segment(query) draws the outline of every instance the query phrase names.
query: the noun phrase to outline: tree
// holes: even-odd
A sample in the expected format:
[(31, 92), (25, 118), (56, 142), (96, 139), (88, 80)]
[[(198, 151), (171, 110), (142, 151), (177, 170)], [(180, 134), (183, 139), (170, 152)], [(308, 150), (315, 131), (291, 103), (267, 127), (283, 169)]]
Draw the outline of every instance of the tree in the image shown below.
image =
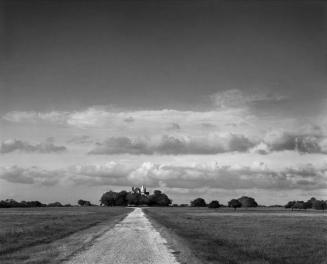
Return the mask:
[(236, 199), (232, 199), (232, 200), (228, 202), (228, 207), (230, 207), (234, 208), (235, 211), (237, 207), (238, 208), (242, 206), (241, 202), (240, 201)]
[(148, 200), (148, 204), (151, 206), (169, 206), (172, 202), (172, 200), (165, 194), (158, 190), (155, 190), (152, 195), (149, 196)]
[(313, 208), (317, 210), (323, 210), (327, 209), (327, 205), (326, 201), (320, 200), (315, 200), (313, 203), (312, 208)]
[(100, 200), (101, 205), (112, 206), (116, 205), (115, 204), (116, 198), (117, 200), (118, 194), (115, 192), (110, 190), (110, 191), (107, 192), (103, 194)]
[(129, 205), (139, 205), (140, 203), (141, 194), (137, 193), (128, 193), (126, 197), (127, 201)]
[(196, 198), (195, 200), (191, 201), (191, 206), (194, 207), (206, 207), (206, 203), (204, 199), (202, 198)]
[(219, 208), (220, 206), (219, 201), (215, 200), (212, 201), (208, 204), (208, 208)]
[(289, 201), (285, 206), (285, 208), (292, 208), (293, 211), (293, 207), (296, 202), (297, 201)]
[(50, 203), (46, 206), (51, 207), (63, 207), (63, 205), (59, 202), (52, 202), (54, 203)]
[(317, 199), (313, 197), (311, 198), (306, 202), (304, 204), (305, 209), (310, 208), (312, 208), (313, 204), (316, 200)]
[(115, 205), (118, 206), (127, 206), (128, 202), (127, 198), (128, 192), (123, 190), (124, 191), (119, 192), (117, 195), (117, 197), (115, 201)]
[(245, 196), (243, 196), (237, 200), (241, 203), (241, 207), (257, 207), (258, 205), (254, 198), (249, 197)]
[(297, 209), (305, 209), (304, 201), (297, 201), (293, 204), (292, 208)]
[(81, 206), (91, 206), (92, 205), (90, 201), (88, 201), (80, 199), (79, 201), (78, 199), (78, 204)]

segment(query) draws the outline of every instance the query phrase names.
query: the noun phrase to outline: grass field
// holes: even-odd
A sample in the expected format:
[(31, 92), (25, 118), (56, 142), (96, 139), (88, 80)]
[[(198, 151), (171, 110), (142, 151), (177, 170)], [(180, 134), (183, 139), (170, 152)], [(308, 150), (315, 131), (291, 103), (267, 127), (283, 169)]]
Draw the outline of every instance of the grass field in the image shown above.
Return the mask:
[(301, 212), (297, 211), (291, 212), (284, 209), (245, 209), (234, 211), (228, 208), (219, 209), (195, 208), (148, 208), (144, 210), (148, 216), (182, 238), (199, 260), (204, 263), (227, 263), (231, 264), (238, 263), (245, 264), (243, 263), (304, 264), (318, 264), (327, 263), (327, 213), (324, 214), (316, 211)]
[[(107, 227), (111, 223), (121, 220), (131, 210), (127, 208), (89, 207), (73, 207), (69, 208), (22, 208), (0, 209), (0, 263), (50, 263), (60, 251), (56, 249), (57, 245), (51, 246), (52, 242), (77, 232), (100, 224), (105, 222)], [(44, 250), (44, 245), (49, 245), (45, 248), (52, 254), (45, 254), (39, 261), (31, 260), (32, 255), (36, 255), (38, 251)], [(43, 249), (37, 246), (39, 245), (43, 245)], [(61, 244), (60, 247), (66, 246)]]

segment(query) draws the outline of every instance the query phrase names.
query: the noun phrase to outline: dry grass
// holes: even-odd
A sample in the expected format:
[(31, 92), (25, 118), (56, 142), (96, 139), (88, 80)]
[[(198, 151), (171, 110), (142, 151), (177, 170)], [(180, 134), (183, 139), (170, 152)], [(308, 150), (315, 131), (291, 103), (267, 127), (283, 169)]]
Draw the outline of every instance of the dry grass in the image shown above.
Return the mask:
[[(53, 247), (50, 244), (55, 241), (82, 230), (87, 229), (104, 222), (108, 225), (111, 222), (121, 219), (131, 210), (126, 208), (82, 207), (74, 207), (72, 208), (22, 208), (0, 209), (0, 263), (47, 263), (57, 255), (60, 250), (57, 245)], [(36, 251), (42, 251), (43, 257), (38, 261), (29, 262), (33, 255), (41, 253)]]
[(229, 209), (221, 209), (215, 210), (195, 208), (149, 208), (144, 210), (149, 216), (172, 231), (185, 240), (195, 255), (204, 263), (242, 263), (305, 264), (318, 264), (327, 263), (327, 214), (318, 213), (313, 211), (303, 212), (290, 212), (284, 209), (272, 210), (263, 209), (247, 210), (239, 210), (235, 212)]

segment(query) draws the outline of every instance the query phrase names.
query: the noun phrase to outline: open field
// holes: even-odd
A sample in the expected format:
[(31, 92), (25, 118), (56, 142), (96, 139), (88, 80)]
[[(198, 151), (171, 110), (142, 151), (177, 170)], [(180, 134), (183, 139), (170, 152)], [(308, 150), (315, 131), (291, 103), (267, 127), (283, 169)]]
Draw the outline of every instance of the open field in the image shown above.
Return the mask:
[[(68, 208), (22, 208), (0, 209), (0, 263), (52, 263), (63, 248), (66, 255), (74, 253), (73, 251), (80, 249), (86, 241), (91, 241), (99, 232), (101, 235), (100, 226), (103, 230), (109, 228), (115, 223), (122, 219), (131, 210), (127, 208), (89, 207), (72, 207)], [(54, 243), (75, 233), (79, 233), (73, 238), (60, 241), (60, 243)], [(81, 230), (87, 230), (86, 234), (80, 233)], [(35, 259), (36, 255), (43, 255), (36, 260)]]
[(262, 208), (254, 209), (242, 209), (235, 211), (228, 208), (213, 209), (201, 208), (146, 208), (144, 210), (147, 215), (156, 222), (166, 227), (173, 233), (177, 234), (188, 246), (192, 251), (192, 253), (204, 263), (242, 263), (305, 264), (318, 264), (327, 263), (327, 213), (323, 213), (318, 211), (297, 211), (291, 212), (284, 209), (266, 209)]

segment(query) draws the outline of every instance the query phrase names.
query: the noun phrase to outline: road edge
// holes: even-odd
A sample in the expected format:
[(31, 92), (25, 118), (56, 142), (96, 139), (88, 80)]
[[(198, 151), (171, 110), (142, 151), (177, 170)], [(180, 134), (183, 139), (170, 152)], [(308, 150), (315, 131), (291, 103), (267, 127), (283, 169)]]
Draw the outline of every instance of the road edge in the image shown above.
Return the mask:
[(172, 250), (172, 252), (174, 255), (177, 261), (181, 264), (203, 264), (192, 252), (192, 250), (187, 246), (188, 242), (184, 239), (180, 237), (176, 234), (170, 229), (164, 226), (158, 222), (156, 220), (146, 213), (145, 208), (141, 208), (145, 216), (150, 222), (153, 226), (167, 242), (167, 247)]

